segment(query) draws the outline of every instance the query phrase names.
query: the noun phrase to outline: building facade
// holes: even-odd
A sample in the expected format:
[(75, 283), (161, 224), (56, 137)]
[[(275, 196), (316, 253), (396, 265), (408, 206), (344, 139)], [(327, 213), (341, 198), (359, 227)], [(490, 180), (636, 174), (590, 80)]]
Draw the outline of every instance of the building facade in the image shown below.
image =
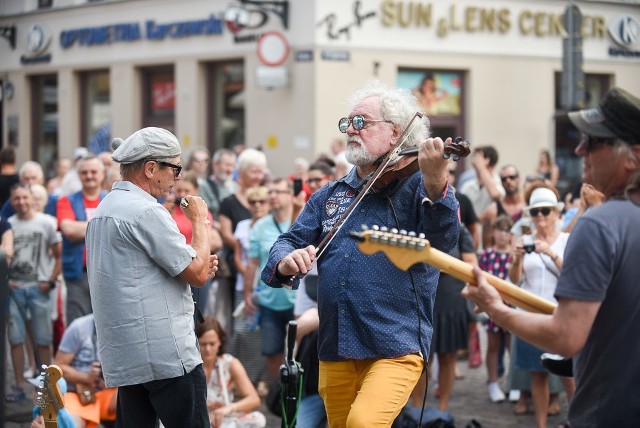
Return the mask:
[(421, 99), (432, 123), (432, 136), (464, 136), (474, 145), (494, 145), (501, 154), (500, 164), (513, 163), (524, 173), (533, 171), (541, 148), (551, 150), (561, 168), (566, 187), (579, 176), (580, 162), (571, 153), (579, 137), (566, 118), (567, 105), (563, 96), (563, 61), (575, 61), (584, 75), (584, 106), (593, 105), (612, 84), (640, 95), (640, 2), (575, 1), (581, 13), (572, 17), (578, 29), (577, 54), (563, 55), (568, 1), (452, 0), (425, 1), (391, 0), (291, 0), (287, 1), (231, 0), (25, 0), (4, 0), (0, 5), (0, 78), (2, 89), (0, 133), (2, 144), (16, 146), (20, 161), (35, 159), (50, 172), (57, 157), (70, 157), (76, 147), (85, 145), (95, 152), (106, 150), (112, 136), (125, 137), (142, 126), (162, 126), (175, 132), (186, 152), (199, 145), (213, 150), (238, 144), (264, 149), (274, 175), (283, 176), (291, 172), (294, 157), (312, 158), (329, 151), (330, 140), (339, 136), (337, 120), (348, 113), (344, 98), (366, 79), (374, 78), (413, 90)]

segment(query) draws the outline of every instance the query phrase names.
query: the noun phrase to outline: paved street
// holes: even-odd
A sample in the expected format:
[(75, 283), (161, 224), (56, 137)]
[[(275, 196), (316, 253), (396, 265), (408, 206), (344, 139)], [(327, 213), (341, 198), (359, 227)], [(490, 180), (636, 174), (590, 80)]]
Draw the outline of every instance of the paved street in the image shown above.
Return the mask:
[[(455, 426), (464, 428), (473, 418), (486, 428), (515, 427), (535, 427), (533, 414), (518, 416), (514, 415), (512, 411), (513, 404), (505, 402), (498, 404), (491, 403), (488, 397), (485, 381), (486, 373), (484, 367), (476, 369), (469, 369), (465, 361), (460, 361), (459, 366), (465, 375), (465, 379), (457, 380), (454, 389), (449, 411), (455, 416)], [(29, 427), (31, 404), (26, 400), (19, 404), (5, 405), (6, 428), (25, 428)], [(561, 394), (562, 410), (559, 416), (548, 417), (548, 427), (554, 427), (561, 423), (566, 416), (567, 407), (565, 395)], [(268, 417), (268, 427), (280, 427), (280, 419), (272, 416), (263, 406), (263, 410)], [(427, 406), (433, 406), (437, 403), (433, 395), (433, 386), (430, 384), (427, 402)], [(484, 350), (485, 335), (481, 332), (481, 341)]]

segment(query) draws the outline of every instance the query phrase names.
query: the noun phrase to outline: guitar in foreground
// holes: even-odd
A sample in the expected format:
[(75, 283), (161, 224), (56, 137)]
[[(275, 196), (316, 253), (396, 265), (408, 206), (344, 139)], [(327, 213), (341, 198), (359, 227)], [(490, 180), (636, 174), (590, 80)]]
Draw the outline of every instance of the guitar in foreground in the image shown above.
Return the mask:
[(63, 408), (64, 404), (57, 382), (62, 376), (62, 369), (56, 365), (50, 365), (43, 369), (42, 378), (42, 383), (38, 388), (36, 403), (40, 408), (40, 411), (44, 419), (45, 428), (58, 428), (58, 412)]
[[(422, 236), (417, 236), (414, 232), (398, 231), (394, 229), (389, 230), (375, 226), (371, 229), (367, 229), (360, 232), (351, 232), (351, 236), (358, 241), (359, 249), (366, 254), (373, 254), (382, 251), (397, 268), (407, 270), (416, 263), (426, 263), (462, 281), (475, 285), (476, 281), (473, 272), (473, 266), (447, 254), (431, 247), (428, 240)], [(555, 311), (556, 305), (493, 275), (485, 273), (488, 282), (497, 289), (504, 301), (527, 311), (545, 314), (551, 314)]]

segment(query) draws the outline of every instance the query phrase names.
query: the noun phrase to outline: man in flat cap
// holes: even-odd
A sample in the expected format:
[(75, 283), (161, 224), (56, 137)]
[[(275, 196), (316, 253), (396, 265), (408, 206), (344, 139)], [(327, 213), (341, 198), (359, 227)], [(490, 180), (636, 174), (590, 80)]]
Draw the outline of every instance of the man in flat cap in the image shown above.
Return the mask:
[(120, 163), (122, 180), (114, 183), (112, 190), (98, 207), (87, 228), (87, 253), (89, 281), (96, 326), (97, 340), (107, 387), (119, 387), (116, 427), (155, 428), (157, 416), (166, 427), (210, 427), (206, 403), (206, 382), (194, 331), (194, 305), (189, 285), (202, 287), (217, 269), (217, 256), (210, 256), (206, 203), (199, 196), (186, 196), (186, 203), (180, 206), (193, 227), (193, 239), (189, 246), (168, 212), (156, 199), (167, 196), (180, 176), (180, 144), (173, 134), (161, 128), (143, 128), (124, 140), (115, 139), (114, 146), (120, 143), (112, 155), (113, 160)]
[(462, 293), (475, 302), (479, 311), (486, 311), (493, 321), (527, 341), (551, 352), (573, 358), (573, 370), (577, 388), (570, 405), (568, 420), (572, 427), (640, 427), (640, 365), (637, 360), (640, 350), (637, 332), (640, 327), (640, 287), (637, 282), (640, 277), (640, 207), (638, 199), (624, 199), (624, 190), (631, 177), (637, 177), (640, 165), (640, 99), (619, 88), (611, 88), (596, 108), (570, 113), (569, 118), (584, 135), (576, 150), (577, 154), (584, 157), (583, 179), (605, 195), (606, 202), (587, 211), (574, 227), (565, 251), (565, 260), (555, 294), (559, 304), (553, 316), (514, 311), (502, 303), (502, 299), (477, 270), (476, 276), (479, 286), (467, 286)]

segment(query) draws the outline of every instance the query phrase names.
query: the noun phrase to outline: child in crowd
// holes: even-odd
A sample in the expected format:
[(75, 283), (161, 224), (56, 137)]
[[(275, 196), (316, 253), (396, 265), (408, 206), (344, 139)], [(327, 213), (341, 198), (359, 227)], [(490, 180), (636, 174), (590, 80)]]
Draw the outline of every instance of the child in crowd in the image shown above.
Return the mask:
[[(510, 231), (513, 223), (509, 216), (503, 215), (497, 218), (492, 225), (493, 246), (483, 250), (479, 257), (479, 267), (483, 270), (504, 280), (508, 280), (508, 273), (511, 262), (511, 240), (512, 236)], [(505, 396), (498, 383), (498, 364), (500, 349), (503, 345), (508, 350), (510, 346), (510, 333), (497, 325), (489, 318), (486, 323), (487, 337), (487, 348), (485, 357), (488, 379), (488, 390), (490, 398), (492, 402), (501, 402), (505, 400)]]

